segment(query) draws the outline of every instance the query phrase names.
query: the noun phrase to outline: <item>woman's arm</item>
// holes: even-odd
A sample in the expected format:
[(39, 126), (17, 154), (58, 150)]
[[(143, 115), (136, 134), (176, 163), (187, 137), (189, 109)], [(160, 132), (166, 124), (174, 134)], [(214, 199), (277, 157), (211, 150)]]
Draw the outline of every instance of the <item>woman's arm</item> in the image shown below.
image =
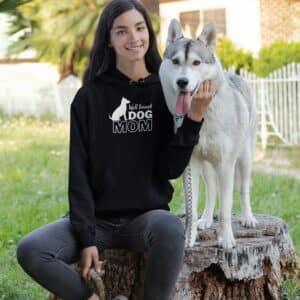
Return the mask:
[[(157, 176), (167, 179), (174, 179), (180, 176), (186, 167), (190, 159), (194, 146), (198, 144), (199, 140), (199, 132), (204, 120), (199, 122), (191, 119), (185, 115), (182, 126), (178, 129), (176, 134), (174, 134), (173, 126), (173, 120), (169, 121), (168, 128), (168, 133), (166, 137), (166, 141), (169, 141), (165, 147), (160, 151), (157, 166)], [(164, 120), (166, 121), (171, 115), (169, 111), (164, 111)], [(163, 114), (160, 116), (163, 117)]]
[(70, 137), (69, 160), (69, 180), (68, 191), (70, 214), (70, 220), (74, 231), (80, 243), (81, 248), (83, 248), (96, 245), (95, 240), (95, 227), (94, 204), (93, 194), (91, 188), (88, 175), (88, 121), (87, 98), (82, 87), (80, 88), (77, 93), (71, 105), (70, 118)]
[(207, 81), (199, 87), (197, 94), (193, 97), (190, 110), (188, 114), (184, 118), (182, 126), (178, 129), (176, 134), (174, 134), (173, 125), (173, 118), (166, 105), (164, 105), (160, 117), (161, 123), (165, 123), (167, 129), (165, 132), (166, 136), (164, 137), (165, 147), (160, 151), (157, 168), (157, 176), (169, 179), (175, 179), (181, 175), (189, 162), (194, 146), (198, 144), (200, 135), (200, 130), (204, 121), (204, 115), (211, 100), (213, 95), (211, 82)]

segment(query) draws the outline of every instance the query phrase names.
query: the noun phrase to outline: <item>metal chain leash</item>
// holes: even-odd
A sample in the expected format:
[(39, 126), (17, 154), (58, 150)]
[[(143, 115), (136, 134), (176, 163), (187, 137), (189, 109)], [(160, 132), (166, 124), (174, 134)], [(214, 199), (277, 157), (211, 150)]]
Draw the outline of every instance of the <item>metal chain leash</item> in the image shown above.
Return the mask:
[(186, 239), (187, 237), (186, 243), (185, 241), (186, 246), (190, 245), (191, 238), (192, 232), (191, 234), (192, 224), (192, 182), (191, 167), (190, 163), (189, 163), (185, 170), (185, 172), (183, 178), (183, 182), (185, 195), (186, 207), (186, 225), (185, 223), (186, 231)]

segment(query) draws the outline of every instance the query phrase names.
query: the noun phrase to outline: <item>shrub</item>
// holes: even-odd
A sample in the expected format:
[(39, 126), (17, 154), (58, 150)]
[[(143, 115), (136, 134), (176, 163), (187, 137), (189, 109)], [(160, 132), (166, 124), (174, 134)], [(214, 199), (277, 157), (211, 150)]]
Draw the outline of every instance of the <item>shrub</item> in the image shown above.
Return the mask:
[(243, 49), (236, 47), (232, 41), (228, 38), (227, 37), (223, 37), (218, 40), (217, 45), (217, 54), (221, 61), (222, 65), (225, 69), (227, 69), (233, 66), (237, 73), (238, 73), (241, 68), (245, 70), (251, 71), (252, 69), (253, 60), (252, 53), (249, 51), (244, 51)]
[(266, 76), (273, 71), (279, 68), (292, 62), (300, 62), (300, 42), (286, 42), (279, 40), (270, 45), (266, 47), (261, 48), (258, 58), (254, 61), (253, 68), (253, 72), (259, 76)]

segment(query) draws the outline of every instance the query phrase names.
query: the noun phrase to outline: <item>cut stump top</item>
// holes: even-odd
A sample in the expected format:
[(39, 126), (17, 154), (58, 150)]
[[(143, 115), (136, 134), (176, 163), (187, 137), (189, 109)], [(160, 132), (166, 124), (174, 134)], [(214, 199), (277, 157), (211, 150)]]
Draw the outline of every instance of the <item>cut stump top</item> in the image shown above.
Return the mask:
[[(227, 252), (218, 246), (217, 237), (217, 233), (219, 229), (218, 217), (214, 217), (214, 221), (211, 228), (203, 230), (198, 229), (198, 234), (195, 245), (191, 248), (186, 248), (183, 268), (181, 274), (184, 277), (194, 271), (201, 272), (207, 268), (214, 264), (219, 266), (223, 271), (226, 278), (230, 280), (246, 280), (258, 278), (263, 275), (264, 260), (269, 259), (275, 271), (276, 275), (280, 278), (280, 264), (288, 263), (294, 261), (294, 253), (293, 244), (286, 225), (283, 220), (277, 217), (255, 214), (258, 224), (255, 228), (246, 228), (241, 225), (239, 216), (234, 214), (232, 217), (232, 226), (234, 235), (238, 245), (229, 252)], [(185, 218), (182, 214), (177, 216), (179, 216), (185, 224)]]

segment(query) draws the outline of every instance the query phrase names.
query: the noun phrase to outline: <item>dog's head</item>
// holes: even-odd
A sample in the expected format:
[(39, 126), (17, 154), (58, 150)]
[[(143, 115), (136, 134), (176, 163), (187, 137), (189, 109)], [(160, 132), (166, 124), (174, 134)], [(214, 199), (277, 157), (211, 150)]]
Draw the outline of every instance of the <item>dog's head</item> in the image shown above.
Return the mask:
[(127, 99), (128, 98), (123, 97), (122, 96), (121, 103), (122, 104), (127, 104), (131, 102)]
[(217, 73), (215, 50), (216, 46), (216, 30), (215, 23), (211, 22), (206, 25), (199, 36), (195, 39), (188, 39), (183, 36), (180, 24), (177, 20), (173, 19), (170, 24), (168, 30), (168, 35), (166, 49), (163, 56), (163, 60), (159, 70), (159, 74), (167, 104), (170, 111), (174, 116), (175, 121), (187, 114), (190, 108), (192, 97), (202, 82), (209, 79), (214, 79)]

